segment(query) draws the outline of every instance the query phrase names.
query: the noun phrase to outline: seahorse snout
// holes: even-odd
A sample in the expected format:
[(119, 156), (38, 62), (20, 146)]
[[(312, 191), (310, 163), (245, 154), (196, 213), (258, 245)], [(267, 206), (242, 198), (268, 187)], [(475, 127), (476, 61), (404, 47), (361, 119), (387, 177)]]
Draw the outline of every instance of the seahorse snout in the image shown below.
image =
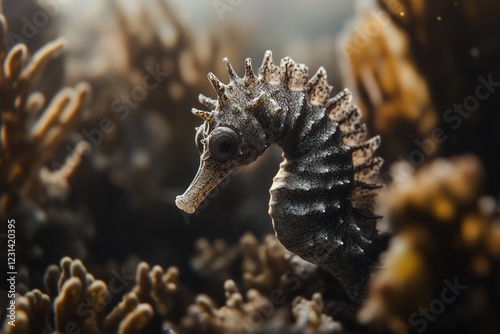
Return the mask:
[(201, 159), (200, 167), (194, 179), (186, 191), (181, 195), (176, 197), (176, 206), (187, 213), (194, 213), (203, 200), (205, 199), (212, 189), (216, 187), (234, 168), (230, 168), (215, 161)]
[(185, 198), (184, 194), (176, 197), (175, 203), (178, 208), (190, 214), (195, 212), (196, 209), (197, 208), (190, 205), (189, 204), (189, 200)]

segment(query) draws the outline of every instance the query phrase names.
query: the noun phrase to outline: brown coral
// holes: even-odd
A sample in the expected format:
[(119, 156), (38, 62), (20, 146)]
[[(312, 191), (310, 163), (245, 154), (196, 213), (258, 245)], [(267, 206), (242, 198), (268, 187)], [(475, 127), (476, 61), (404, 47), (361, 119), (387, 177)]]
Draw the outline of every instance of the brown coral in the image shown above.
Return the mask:
[[(320, 293), (315, 293), (310, 301), (299, 296), (294, 299), (290, 309), (281, 307), (281, 302), (266, 297), (255, 289), (248, 290), (245, 298), (232, 280), (227, 280), (224, 285), (226, 296), (226, 304), (219, 309), (207, 295), (198, 296), (194, 305), (189, 308), (188, 314), (183, 320), (183, 326), (193, 332), (216, 333), (269, 333), (282, 331), (286, 328), (293, 333), (342, 333), (342, 327), (340, 323), (335, 321), (329, 316), (322, 313), (324, 308), (323, 301)], [(295, 321), (289, 321), (292, 316)]]
[(1, 98), (0, 111), (1, 122), (0, 155), (0, 187), (4, 191), (0, 200), (2, 213), (12, 213), (22, 201), (39, 201), (42, 195), (57, 195), (64, 197), (68, 186), (67, 181), (78, 164), (86, 148), (83, 142), (79, 143), (63, 164), (58, 164), (53, 160), (50, 169), (45, 166), (55, 155), (56, 151), (80, 119), (90, 89), (87, 84), (80, 84), (74, 88), (64, 88), (46, 106), (44, 94), (33, 91), (34, 85), (39, 81), (48, 62), (61, 53), (64, 47), (64, 42), (59, 40), (49, 43), (30, 58), (26, 45), (18, 44), (9, 50), (5, 44), (7, 29), (5, 17), (0, 14), (0, 65), (0, 94)]
[[(59, 266), (53, 265), (48, 268), (45, 278), (45, 282), (48, 294), (43, 293), (36, 289), (27, 293), (23, 296), (19, 295), (16, 300), (17, 308), (16, 326), (10, 326), (5, 321), (4, 328), (5, 333), (36, 333), (41, 330), (52, 333), (81, 331), (83, 333), (141, 333), (149, 324), (154, 316), (163, 317), (170, 313), (177, 293), (178, 270), (173, 266), (164, 272), (160, 266), (156, 266), (151, 269), (144, 263), (139, 264), (135, 278), (136, 283), (132, 290), (123, 296), (122, 301), (113, 308), (109, 308), (117, 294), (121, 293), (129, 284), (133, 282), (134, 276), (117, 273), (107, 284), (101, 280), (96, 280), (86, 269), (80, 260), (73, 260), (69, 258), (63, 258)], [(55, 318), (53, 323), (51, 319), (52, 298)]]
[[(218, 308), (216, 299), (204, 294), (199, 295), (193, 300), (189, 291), (181, 290), (178, 270), (175, 266), (164, 270), (159, 266), (150, 267), (147, 263), (141, 262), (137, 265), (135, 275), (126, 274), (133, 265), (125, 265), (119, 273), (113, 265), (106, 270), (112, 272), (106, 283), (88, 272), (81, 261), (67, 257), (62, 259), (59, 265), (50, 265), (45, 274), (45, 294), (37, 289), (21, 293), (19, 289), (16, 301), (18, 314), (15, 328), (4, 323), (5, 333), (68, 332), (80, 330), (84, 333), (134, 333), (156, 331), (162, 329), (186, 333), (270, 333), (291, 331), (295, 333), (319, 333), (340, 332), (345, 323), (347, 329), (355, 328), (356, 324), (352, 321), (353, 311), (342, 302), (325, 307), (320, 291), (336, 286), (341, 290), (337, 282), (325, 284), (320, 270), (315, 266), (282, 250), (274, 236), (268, 235), (261, 244), (252, 234), (246, 234), (241, 242), (247, 248), (243, 268), (251, 280), (242, 284), (256, 287), (245, 289), (242, 294), (233, 280), (227, 280), (224, 285), (226, 300), (224, 306)], [(22, 290), (28, 290), (29, 280), (24, 269), (20, 270), (23, 274), (18, 277), (23, 286)], [(201, 261), (211, 263), (216, 257), (210, 256)], [(343, 323), (332, 320), (332, 311)], [(278, 261), (282, 266), (280, 270), (272, 268)], [(213, 288), (205, 286), (208, 291), (215, 291), (220, 286)], [(138, 263), (132, 258), (129, 263)]]
[(274, 235), (265, 235), (261, 244), (254, 235), (250, 233), (245, 233), (240, 240), (240, 245), (243, 255), (243, 262), (242, 267), (244, 284), (249, 288), (256, 289), (261, 292), (268, 293), (278, 288), (282, 293), (287, 294), (297, 293), (314, 282), (314, 289), (319, 292), (323, 287), (323, 282), (319, 278), (317, 266), (304, 260), (287, 250), (283, 246)]
[[(500, 296), (498, 285), (500, 278), (500, 258), (497, 245), (500, 241), (498, 224), (493, 223), (494, 201), (481, 196), (483, 177), (483, 169), (477, 158), (469, 155), (449, 160), (440, 159), (422, 169), (409, 179), (398, 182), (386, 191), (383, 203), (388, 209), (387, 217), (396, 233), (387, 252), (383, 257), (381, 270), (375, 277), (371, 286), (371, 295), (360, 314), (361, 321), (382, 325), (395, 332), (408, 329), (411, 325), (413, 330), (425, 330), (433, 321), (432, 330), (439, 332), (487, 328), (500, 328), (494, 314), (499, 311), (496, 302)], [(457, 319), (460, 307), (467, 307), (467, 315), (462, 314), (459, 322), (449, 322), (451, 316)], [(430, 308), (431, 314), (428, 322), (422, 321), (424, 312)], [(439, 305), (445, 307), (447, 312), (443, 315)], [(453, 298), (448, 295), (450, 290), (457, 295)]]
[(183, 321), (183, 326), (191, 329), (192, 332), (219, 333), (256, 333), (261, 331), (263, 326), (268, 325), (274, 318), (281, 323), (282, 319), (280, 312), (275, 312), (275, 306), (269, 299), (261, 294), (258, 290), (249, 289), (245, 299), (232, 280), (227, 280), (224, 285), (226, 296), (226, 301), (225, 306), (218, 308), (208, 296), (204, 295), (198, 296), (194, 305), (189, 308), (188, 315)]
[(321, 294), (315, 293), (310, 301), (302, 297), (297, 297), (293, 302), (293, 307), (292, 311), (295, 319), (295, 325), (291, 328), (295, 331), (306, 334), (311, 333), (323, 334), (330, 333), (338, 333), (342, 332), (342, 327), (340, 323), (336, 322), (329, 316), (322, 314), (324, 306), (323, 300)]
[(212, 243), (206, 238), (199, 238), (195, 243), (194, 248), (195, 246), (196, 254), (191, 259), (191, 265), (195, 271), (204, 277), (224, 281), (230, 277), (230, 271), (231, 267), (239, 253), (237, 246), (229, 246), (223, 239), (215, 239)]

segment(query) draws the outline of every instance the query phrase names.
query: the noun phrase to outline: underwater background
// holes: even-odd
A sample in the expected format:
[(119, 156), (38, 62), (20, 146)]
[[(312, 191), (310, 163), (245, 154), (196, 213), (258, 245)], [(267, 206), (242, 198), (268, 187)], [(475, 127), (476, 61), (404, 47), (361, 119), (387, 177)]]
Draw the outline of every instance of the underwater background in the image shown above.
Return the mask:
[[(500, 191), (500, 2), (493, 0), (367, 0), (351, 1), (149, 0), (137, 1), (115, 0), (2, 0), (0, 22), (0, 173), (1, 263), (8, 273), (10, 236), (15, 228), (15, 326), (9, 325), (10, 286), (3, 281), (0, 296), (3, 333), (500, 333), (500, 219), (498, 198)], [(224, 82), (229, 81), (222, 57), (228, 57), (238, 74), (243, 75), (245, 58), (251, 58), (256, 69), (267, 50), (272, 50), (275, 62), (287, 56), (308, 66), (311, 74), (323, 65), (334, 93), (349, 87), (368, 127), (369, 136), (380, 135), (383, 141), (378, 153), (385, 161), (378, 179), (385, 185), (376, 201), (376, 213), (383, 216), (377, 226), (388, 242), (380, 252), (380, 267), (369, 284), (370, 296), (360, 305), (351, 302), (340, 285), (329, 273), (287, 251), (276, 239), (268, 213), (269, 189), (282, 159), (280, 149), (272, 147), (257, 162), (233, 174), (213, 190), (194, 215), (185, 214), (174, 205), (175, 197), (185, 191), (198, 167), (199, 156), (195, 141), (195, 128), (202, 122), (189, 111), (200, 106), (197, 95), (216, 96), (206, 76), (211, 71)]]

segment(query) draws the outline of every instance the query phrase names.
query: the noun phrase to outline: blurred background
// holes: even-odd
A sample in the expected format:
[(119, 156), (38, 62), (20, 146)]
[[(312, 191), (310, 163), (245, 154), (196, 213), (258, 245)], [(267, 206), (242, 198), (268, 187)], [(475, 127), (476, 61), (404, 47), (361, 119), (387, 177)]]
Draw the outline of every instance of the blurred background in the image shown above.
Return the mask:
[[(179, 269), (178, 295), (168, 311), (158, 311), (157, 303), (144, 332), (199, 332), (239, 332), (215, 315), (210, 326), (189, 316), (205, 313), (187, 306), (203, 304), (194, 296), (207, 293), (217, 308), (230, 298), (224, 281), (231, 277), (242, 291), (255, 287), (265, 296), (274, 283), (287, 281), (284, 272), (298, 270), (284, 250), (265, 236), (273, 232), (268, 210), (269, 189), (282, 157), (278, 148), (271, 148), (255, 163), (234, 174), (212, 192), (194, 215), (183, 214), (174, 204), (175, 196), (183, 193), (198, 170), (199, 156), (193, 137), (200, 120), (190, 113), (192, 107), (201, 108), (197, 95), (216, 96), (205, 76), (212, 70), (224, 83), (230, 81), (221, 58), (227, 57), (241, 77), (245, 58), (251, 57), (256, 72), (266, 50), (272, 50), (275, 63), (287, 56), (309, 67), (310, 76), (324, 65), (335, 93), (348, 86), (361, 109), (370, 135), (381, 134), (383, 143), (378, 153), (386, 160), (379, 179), (386, 185), (377, 205), (377, 212), (384, 215), (379, 227), (391, 240), (384, 258), (384, 271), (375, 279), (367, 305), (352, 305), (332, 278), (315, 267), (315, 278), (289, 294), (309, 298), (304, 317), (310, 320), (310, 312), (330, 317), (335, 326), (322, 320), (323, 332), (415, 332), (423, 327), (408, 318), (443, 289), (443, 280), (457, 278), (471, 289), (424, 330), (478, 333), (493, 333), (500, 328), (494, 315), (499, 309), (500, 283), (500, 239), (498, 211), (500, 148), (500, 63), (500, 5), (494, 0), (427, 1), (423, 0), (304, 1), (154, 0), (135, 1), (117, 0), (5, 0), (1, 2), (3, 15), (1, 95), (0, 218), (16, 220), (16, 263), (18, 267), (18, 293), (27, 296), (36, 287), (51, 298), (62, 294), (64, 278), (59, 279), (58, 291), (47, 291), (49, 266), (57, 263), (64, 277), (63, 258), (80, 259), (94, 278), (109, 282), (115, 269), (133, 273), (140, 262)], [(277, 311), (250, 332), (322, 332), (319, 325), (299, 321), (301, 316), (291, 298)], [(58, 326), (55, 307), (45, 312), (43, 327), (35, 316), (26, 316), (29, 332), (51, 332)], [(272, 265), (272, 253), (287, 263), (264, 288), (249, 279)], [(6, 231), (2, 230), (2, 263), (6, 263)], [(245, 265), (254, 256), (261, 260), (254, 270)], [(321, 293), (324, 304), (314, 304), (314, 291)], [(27, 304), (25, 314), (37, 314), (35, 305)], [(105, 308), (110, 311), (120, 300), (116, 299)], [(83, 329), (87, 332), (105, 332), (101, 329)], [(4, 324), (4, 332), (14, 330)]]

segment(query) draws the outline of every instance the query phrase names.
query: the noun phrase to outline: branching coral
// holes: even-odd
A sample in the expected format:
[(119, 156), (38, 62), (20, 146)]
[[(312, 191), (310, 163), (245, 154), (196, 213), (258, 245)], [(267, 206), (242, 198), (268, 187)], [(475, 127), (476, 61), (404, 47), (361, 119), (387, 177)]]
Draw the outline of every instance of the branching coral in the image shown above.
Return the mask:
[(230, 269), (239, 253), (237, 246), (228, 246), (226, 242), (221, 239), (217, 239), (212, 242), (205, 238), (201, 238), (196, 241), (194, 246), (197, 253), (191, 258), (191, 265), (196, 272), (205, 277), (224, 281), (230, 277)]
[[(129, 333), (158, 332), (162, 329), (184, 333), (272, 333), (280, 332), (307, 333), (336, 333), (341, 331), (345, 323), (347, 330), (354, 327), (352, 311), (346, 316), (345, 304), (340, 314), (333, 304), (325, 308), (321, 290), (328, 290), (318, 268), (283, 250), (271, 234), (260, 245), (254, 235), (246, 234), (240, 242), (247, 248), (243, 268), (245, 275), (253, 278), (242, 284), (253, 287), (240, 292), (235, 282), (230, 279), (223, 284), (226, 298), (224, 306), (218, 307), (211, 295), (201, 294), (196, 297), (180, 285), (178, 268), (172, 266), (165, 270), (158, 266), (151, 267), (143, 261), (137, 265), (135, 275), (128, 275), (128, 266), (119, 271), (109, 267), (110, 277), (106, 283), (88, 272), (81, 261), (65, 257), (56, 265), (49, 266), (45, 274), (45, 293), (37, 289), (29, 291), (29, 280), (25, 271), (18, 277), (23, 286), (18, 292), (16, 301), (17, 309), (16, 327), (4, 324), (4, 333), (52, 333), (67, 332), (96, 333)], [(339, 316), (342, 323), (332, 320), (332, 311)], [(280, 262), (281, 270), (269, 269)], [(212, 256), (205, 259), (209, 263), (217, 257)], [(215, 291), (207, 286), (209, 292)]]
[(147, 302), (155, 307), (155, 310), (163, 316), (169, 313), (172, 307), (174, 296), (177, 291), (177, 284), (179, 273), (178, 269), (174, 267), (169, 267), (165, 273), (160, 266), (155, 266), (151, 269), (148, 267), (150, 266), (143, 262), (138, 265), (136, 278), (137, 283), (132, 292), (142, 302)]
[(87, 147), (83, 142), (79, 143), (63, 165), (53, 162), (50, 169), (45, 166), (55, 155), (58, 148), (75, 126), (80, 118), (91, 88), (85, 83), (77, 85), (74, 89), (66, 88), (62, 90), (45, 107), (45, 96), (38, 92), (32, 92), (34, 86), (40, 79), (44, 69), (50, 59), (59, 55), (64, 47), (63, 41), (57, 40), (46, 45), (30, 58), (25, 44), (19, 44), (8, 50), (5, 43), (7, 31), (6, 20), (0, 13), (0, 65), (0, 124), (1, 128), (0, 147), (0, 187), (2, 191), (0, 202), (1, 206), (0, 211), (5, 214), (14, 212), (22, 202), (39, 201), (45, 195), (54, 195), (65, 196), (69, 178), (78, 164)]
[(292, 311), (295, 318), (295, 325), (292, 327), (294, 332), (307, 334), (308, 333), (326, 334), (327, 333), (338, 333), (342, 332), (342, 327), (340, 323), (336, 322), (329, 316), (322, 314), (324, 306), (321, 294), (315, 293), (310, 301), (301, 297), (297, 297), (293, 302), (293, 307)]
[(196, 241), (195, 246), (197, 253), (191, 260), (191, 265), (196, 272), (205, 278), (215, 282), (219, 285), (222, 278), (226, 279), (230, 278), (231, 270), (237, 262), (238, 256), (242, 255), (241, 269), (243, 282), (246, 288), (256, 290), (267, 295), (274, 290), (279, 290), (281, 298), (295, 297), (300, 293), (310, 294), (324, 289), (324, 283), (321, 277), (320, 271), (317, 266), (302, 259), (296, 255), (286, 250), (274, 235), (265, 235), (261, 243), (252, 233), (247, 232), (240, 239), (239, 246), (229, 246), (222, 240), (218, 239), (211, 243), (205, 238), (201, 238)]
[[(267, 333), (286, 329), (295, 333), (317, 333), (338, 332), (343, 327), (324, 313), (321, 292), (326, 291), (325, 274), (315, 265), (307, 262), (285, 249), (273, 235), (265, 235), (261, 243), (252, 233), (245, 233), (240, 240), (240, 250), (244, 258), (241, 265), (243, 284), (247, 290), (246, 299), (238, 290), (234, 281), (229, 279), (225, 284), (226, 296), (226, 304), (220, 309), (209, 295), (199, 295), (194, 305), (189, 308), (188, 314), (183, 320), (182, 327), (194, 333), (203, 332), (213, 333), (242, 331), (254, 333)], [(233, 266), (228, 256), (221, 251), (228, 246), (218, 241), (219, 246), (212, 245), (204, 238), (197, 242), (199, 250), (204, 249), (208, 256), (202, 256), (202, 251), (196, 258), (197, 267), (206, 268), (214, 268), (213, 262), (224, 264), (224, 268)], [(328, 289), (337, 284), (337, 289), (343, 290), (338, 282), (330, 280)], [(313, 296), (310, 301), (301, 296)], [(351, 327), (354, 323), (350, 318), (348, 323)], [(296, 319), (295, 323), (289, 321), (292, 317)], [(352, 313), (346, 317), (353, 317)], [(213, 256), (219, 254), (218, 258)]]
[(314, 288), (320, 290), (322, 286), (322, 282), (318, 278), (318, 267), (315, 265), (304, 260), (285, 249), (275, 236), (266, 234), (261, 245), (252, 233), (247, 233), (240, 238), (240, 246), (243, 253), (243, 261), (242, 268), (244, 281), (247, 287), (255, 289), (265, 293), (268, 293), (277, 288), (286, 293), (290, 293), (301, 288), (303, 289), (312, 282), (315, 281)]
[(253, 289), (249, 290), (246, 295), (246, 301), (232, 280), (227, 280), (224, 285), (226, 296), (226, 302), (224, 307), (217, 308), (212, 300), (207, 295), (201, 295), (196, 298), (195, 304), (190, 307), (188, 311), (188, 315), (183, 321), (184, 326), (194, 332), (217, 333), (240, 333), (244, 332), (251, 333), (257, 332), (267, 318), (274, 315), (274, 305), (258, 291)]
[(500, 325), (497, 318), (500, 294), (498, 283), (500, 279), (500, 226), (492, 221), (496, 202), (489, 198), (481, 197), (484, 172), (480, 163), (474, 156), (464, 156), (448, 160), (440, 159), (422, 169), (409, 179), (395, 183), (386, 193), (382, 205), (388, 209), (387, 217), (396, 233), (387, 252), (383, 257), (381, 270), (375, 277), (371, 286), (371, 295), (360, 314), (361, 321), (382, 325), (395, 332), (408, 329), (420, 331), (430, 328), (434, 332), (456, 332), (460, 330), (479, 332), (498, 331)]
[[(189, 308), (188, 315), (183, 320), (183, 326), (193, 332), (220, 333), (270, 333), (280, 331), (287, 327), (290, 333), (342, 333), (342, 325), (323, 313), (323, 301), (319, 292), (313, 295), (312, 300), (308, 300), (302, 297), (296, 297), (292, 304), (292, 314), (285, 308), (278, 308), (275, 304), (281, 304), (278, 300), (273, 301), (255, 289), (248, 290), (245, 298), (232, 280), (227, 280), (224, 285), (226, 296), (226, 304), (218, 309), (212, 300), (206, 295), (198, 296), (194, 305)], [(290, 322), (290, 317), (294, 317), (294, 322)]]
[(194, 333), (202, 332), (207, 333), (275, 333), (287, 328), (293, 333), (338, 333), (342, 331), (342, 326), (323, 313), (323, 302), (320, 294), (316, 293), (311, 301), (298, 296), (293, 303), (293, 316), (295, 320), (294, 324), (290, 322), (289, 309), (275, 307), (276, 301), (272, 301), (257, 290), (253, 289), (248, 290), (245, 298), (232, 280), (227, 280), (224, 286), (226, 293), (226, 304), (218, 309), (208, 295), (202, 295), (198, 296), (194, 305), (189, 308), (188, 315), (183, 320), (183, 327), (187, 328)]
[[(49, 333), (73, 332), (92, 333), (141, 333), (150, 323), (155, 315), (159, 317), (165, 317), (170, 311), (176, 297), (178, 281), (178, 271), (174, 266), (165, 271), (158, 265), (150, 269), (147, 264), (142, 263), (137, 267), (136, 283), (132, 290), (125, 295), (120, 303), (113, 308), (110, 308), (117, 293), (121, 293), (132, 281), (134, 277), (117, 273), (107, 284), (101, 280), (97, 280), (86, 270), (81, 261), (64, 258), (59, 266), (53, 265), (48, 268), (45, 278), (45, 282), (48, 294), (43, 293), (36, 289), (25, 294), (17, 297), (17, 313), (16, 326), (10, 326), (5, 323), (4, 328), (5, 333), (36, 333), (41, 331)], [(50, 318), (52, 311), (55, 318), (53, 323)], [(51, 299), (54, 299), (52, 309)]]

